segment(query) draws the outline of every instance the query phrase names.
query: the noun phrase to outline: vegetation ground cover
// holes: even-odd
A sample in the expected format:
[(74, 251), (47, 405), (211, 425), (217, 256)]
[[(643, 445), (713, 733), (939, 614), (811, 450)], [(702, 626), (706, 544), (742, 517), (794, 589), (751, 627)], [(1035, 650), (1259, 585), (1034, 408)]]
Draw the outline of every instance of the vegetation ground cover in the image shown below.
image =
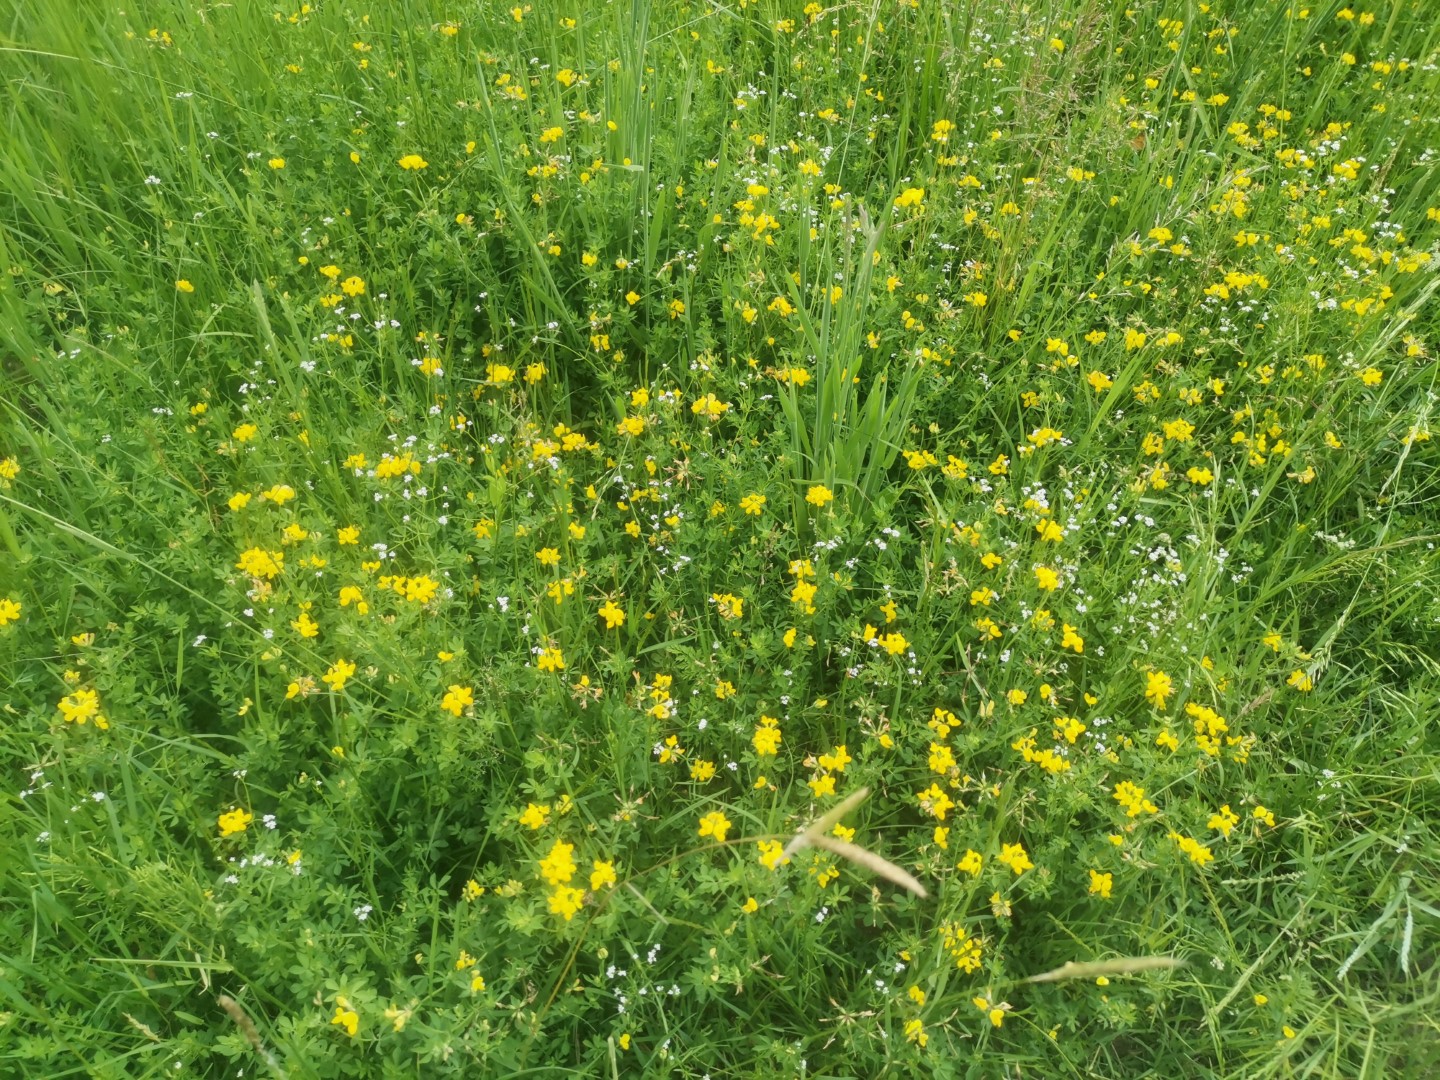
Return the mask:
[(7, 0), (0, 9), (0, 759), (0, 1071), (19, 1076), (1424, 1076), (1440, 1059), (1439, 586), (1435, 291), (1440, 285), (1440, 25), (1428, 0), (900, 2), (437, 0), (103, 4)]

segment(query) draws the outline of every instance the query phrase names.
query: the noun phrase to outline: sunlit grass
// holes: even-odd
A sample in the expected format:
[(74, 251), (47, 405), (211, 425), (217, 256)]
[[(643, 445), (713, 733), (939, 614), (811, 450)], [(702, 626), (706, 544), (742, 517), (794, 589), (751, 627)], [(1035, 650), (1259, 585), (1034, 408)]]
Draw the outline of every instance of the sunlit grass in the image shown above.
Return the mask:
[(9, 780), (0, 841), (0, 1062), (15, 1075), (523, 1075), (1412, 1076), (1440, 1057), (1434, 704), (1440, 689), (1434, 405), (1439, 25), (1420, 1), (1364, 6), (810, 4), (358, 4), (75, 7), (20, 0), (0, 29), (7, 116), (0, 157), (0, 748)]

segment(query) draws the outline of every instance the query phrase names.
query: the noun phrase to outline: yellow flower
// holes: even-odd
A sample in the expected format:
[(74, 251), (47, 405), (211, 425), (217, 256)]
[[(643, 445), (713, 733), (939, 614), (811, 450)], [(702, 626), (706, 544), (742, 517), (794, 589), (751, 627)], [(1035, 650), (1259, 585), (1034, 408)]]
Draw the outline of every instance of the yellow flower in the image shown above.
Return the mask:
[(978, 995), (972, 999), (972, 1004), (983, 1013), (985, 1013), (993, 1026), (999, 1028), (1002, 1024), (1006, 1013), (1011, 1007), (1008, 1003), (994, 1004), (984, 997)]
[(939, 820), (944, 821), (954, 802), (945, 791), (933, 782), (930, 787), (924, 791), (917, 793), (917, 799), (922, 810), (928, 812)]
[(295, 498), (296, 492), (291, 486), (284, 484), (277, 484), (261, 493), (261, 501), (269, 501), (276, 505), (281, 505)]
[(698, 833), (702, 837), (712, 837), (718, 842), (723, 843), (732, 823), (722, 812), (713, 811), (700, 818)]
[(1002, 851), (997, 860), (1007, 866), (1018, 876), (1028, 869), (1034, 867), (1021, 843), (1002, 845)]
[(243, 809), (235, 808), (218, 816), (218, 826), (222, 838), (244, 832), (253, 820), (253, 814)]
[(691, 779), (701, 783), (707, 782), (715, 776), (715, 767), (714, 762), (698, 759), (690, 763), (689, 772)]
[(592, 872), (590, 876), (590, 889), (597, 892), (603, 887), (613, 887), (617, 881), (617, 876), (613, 861), (594, 860)]
[(397, 163), (401, 169), (409, 171), (415, 171), (428, 167), (428, 162), (424, 160), (421, 155), (412, 153), (402, 156)]
[(816, 610), (812, 604), (817, 591), (817, 586), (810, 582), (801, 580), (796, 582), (792, 590), (791, 599), (792, 603), (800, 605), (804, 610), (806, 614), (814, 614)]
[(1071, 649), (1078, 654), (1083, 654), (1084, 646), (1084, 641), (1073, 626), (1067, 623), (1062, 623), (1062, 632), (1061, 649)]
[(360, 588), (353, 585), (341, 587), (338, 597), (339, 606), (344, 607), (355, 606), (357, 613), (363, 615), (368, 613), (369, 607)]
[(12, 598), (7, 597), (0, 600), (0, 626), (4, 626), (11, 622), (17, 621), (22, 613), (22, 606), (20, 602)]
[(1109, 873), (1100, 873), (1092, 869), (1088, 872), (1090, 876), (1089, 893), (1093, 895), (1098, 895), (1103, 899), (1110, 899), (1113, 885), (1113, 875)]
[(1163, 710), (1168, 697), (1174, 693), (1172, 680), (1169, 675), (1162, 671), (1146, 673), (1147, 684), (1145, 691), (1145, 698), (1158, 710)]
[(722, 617), (728, 619), (742, 618), (744, 599), (728, 593), (717, 593), (711, 595), (711, 601), (716, 604), (717, 610)]
[(1222, 806), (1220, 810), (1209, 818), (1207, 827), (1220, 831), (1224, 837), (1228, 838), (1233, 827), (1240, 822), (1239, 816), (1233, 812), (1228, 804)]
[[(93, 690), (76, 690), (73, 694), (60, 698), (59, 709), (65, 716), (66, 723), (84, 724), (91, 720), (95, 720), (95, 725), (102, 733), (109, 729), (109, 723), (99, 710), (99, 695)], [(79, 674), (72, 680), (66, 671), (66, 681), (79, 681)]]
[(1037, 523), (1036, 530), (1042, 542), (1050, 542), (1057, 543), (1064, 539), (1064, 530), (1056, 521), (1048, 520)]
[(529, 803), (525, 811), (520, 814), (518, 819), (519, 823), (533, 830), (537, 830), (549, 822), (550, 807), (545, 805)]
[(607, 599), (605, 604), (599, 609), (599, 614), (605, 621), (607, 629), (614, 629), (623, 625), (626, 617), (624, 611), (610, 599)]
[(889, 655), (894, 656), (904, 653), (909, 646), (907, 639), (897, 631), (880, 636), (876, 639), (879, 646), (885, 650)]
[(835, 777), (828, 773), (823, 773), (806, 781), (812, 792), (812, 796), (816, 799), (835, 795), (836, 785)]
[(1175, 832), (1168, 833), (1168, 838), (1176, 841), (1181, 851), (1185, 853), (1196, 865), (1203, 866), (1214, 859), (1210, 849), (1191, 837), (1183, 836)]
[(776, 756), (782, 741), (782, 735), (776, 718), (762, 715), (752, 737), (752, 743), (756, 752), (757, 756)]
[(567, 922), (572, 920), (574, 915), (580, 910), (583, 905), (584, 894), (582, 890), (567, 886), (559, 886), (547, 899), (547, 904), (551, 913), (561, 915)]
[(920, 187), (905, 188), (900, 195), (895, 198), (894, 205), (898, 208), (918, 207), (923, 206), (924, 188)]
[(573, 878), (577, 868), (573, 858), (574, 846), (558, 839), (553, 844), (549, 852), (540, 862), (540, 872), (545, 881), (552, 885), (567, 883)]
[(327, 670), (321, 678), (334, 692), (341, 692), (348, 681), (356, 672), (356, 664), (339, 658)]
[(956, 763), (951, 748), (945, 744), (932, 742), (929, 747), (928, 765), (931, 771), (943, 776), (950, 775), (952, 770), (956, 768)]
[(285, 158), (278, 156), (269, 159), (268, 162), (269, 167), (273, 170), (279, 170), (284, 168), (286, 164)]
[(773, 871), (779, 865), (789, 862), (789, 858), (784, 855), (784, 846), (777, 841), (769, 840), (756, 841), (759, 852), (759, 861), (768, 869)]
[(702, 415), (712, 422), (716, 421), (730, 409), (731, 405), (718, 399), (714, 394), (707, 394), (692, 403), (692, 413), (696, 415)]
[(365, 294), (366, 286), (364, 279), (353, 275), (346, 278), (341, 284), (341, 289), (347, 296), (354, 297)]
[(341, 1026), (351, 1038), (355, 1037), (358, 1031), (358, 1013), (349, 1007), (348, 1001), (343, 998), (337, 998), (335, 1013), (330, 1023)]
[(175, 281), (175, 286), (178, 291), (188, 294), (193, 293), (195, 289), (194, 285), (189, 280), (181, 278)]
[(473, 693), (470, 687), (458, 685), (450, 685), (442, 700), (441, 708), (455, 716), (459, 717), (464, 709), (474, 704)]
[(827, 487), (823, 485), (813, 485), (807, 490), (806, 502), (819, 508), (823, 507), (834, 499), (833, 492)]
[(266, 550), (256, 547), (241, 553), (235, 567), (253, 578), (262, 578), (266, 580), (272, 580), (284, 570), (284, 552)]
[(1159, 809), (1154, 803), (1144, 798), (1145, 790), (1128, 781), (1120, 781), (1115, 787), (1111, 796), (1125, 808), (1129, 817), (1137, 817), (1142, 813), (1157, 814)]

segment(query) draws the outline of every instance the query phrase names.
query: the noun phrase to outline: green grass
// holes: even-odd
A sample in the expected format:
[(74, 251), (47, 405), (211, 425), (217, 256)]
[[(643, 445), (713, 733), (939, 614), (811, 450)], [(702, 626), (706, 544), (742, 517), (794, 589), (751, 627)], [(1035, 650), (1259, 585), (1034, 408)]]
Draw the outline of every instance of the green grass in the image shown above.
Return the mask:
[[(1440, 1058), (1440, 735), (1440, 443), (1432, 439), (1440, 278), (1440, 28), (1428, 3), (895, 3), (395, 3), (62, 5), (12, 0), (0, 10), (0, 701), (0, 1074), (23, 1076), (1048, 1076), (1419, 1077)], [(864, 789), (869, 793), (783, 862), (778, 847)], [(919, 880), (924, 898), (891, 882), (877, 857)], [(1031, 982), (1071, 961), (1084, 977)]]

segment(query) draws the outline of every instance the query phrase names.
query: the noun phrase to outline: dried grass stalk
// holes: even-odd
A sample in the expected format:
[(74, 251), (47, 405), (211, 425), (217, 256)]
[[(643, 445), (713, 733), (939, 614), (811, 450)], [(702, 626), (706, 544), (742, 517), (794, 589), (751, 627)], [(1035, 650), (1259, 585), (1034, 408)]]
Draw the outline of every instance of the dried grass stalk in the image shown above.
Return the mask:
[(1102, 976), (1134, 974), (1147, 971), (1172, 969), (1180, 966), (1185, 962), (1177, 958), (1165, 956), (1141, 956), (1089, 962), (1068, 962), (1056, 969), (1025, 979), (1026, 983), (1043, 983), (1082, 978), (1094, 978)]

